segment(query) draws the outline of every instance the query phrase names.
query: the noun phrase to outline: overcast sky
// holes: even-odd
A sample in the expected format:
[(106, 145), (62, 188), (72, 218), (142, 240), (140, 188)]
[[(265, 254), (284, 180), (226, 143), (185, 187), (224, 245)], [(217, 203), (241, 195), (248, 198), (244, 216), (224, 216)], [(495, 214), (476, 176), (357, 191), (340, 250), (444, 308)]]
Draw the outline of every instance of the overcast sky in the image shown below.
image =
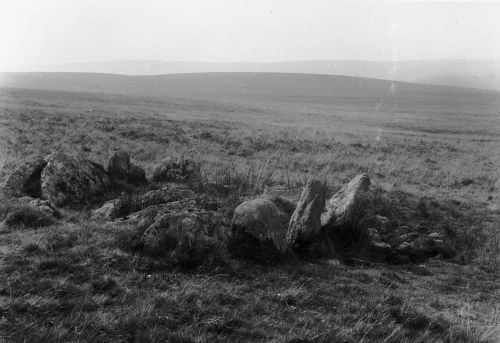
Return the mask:
[(262, 62), (300, 60), (356, 59), (367, 60), (464, 59), (500, 59), (500, 3), (439, 2), (435, 3), (345, 2), (302, 0), (265, 1), (251, 0), (184, 0), (180, 1), (124, 0), (0, 0), (0, 67), (10, 64), (29, 64), (89, 61), (145, 59), (156, 59), (170, 61), (227, 61)]

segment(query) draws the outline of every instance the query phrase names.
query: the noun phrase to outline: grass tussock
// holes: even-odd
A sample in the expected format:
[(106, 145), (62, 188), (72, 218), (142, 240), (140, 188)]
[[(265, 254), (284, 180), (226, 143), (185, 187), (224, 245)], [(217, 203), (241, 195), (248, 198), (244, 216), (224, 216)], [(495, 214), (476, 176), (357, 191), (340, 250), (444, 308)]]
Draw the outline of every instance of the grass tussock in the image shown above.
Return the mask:
[(278, 169), (277, 167), (280, 162), (280, 154), (276, 153), (267, 156), (261, 161), (243, 168), (233, 161), (220, 164), (212, 170), (205, 170), (203, 174), (200, 183), (194, 188), (201, 192), (208, 194), (219, 199), (234, 199), (234, 198), (260, 194), (264, 191), (266, 187), (273, 184), (273, 178)]
[(2, 225), (8, 229), (37, 228), (51, 225), (56, 223), (56, 220), (52, 217), (36, 208), (25, 204), (19, 203), (15, 202), (10, 202), (0, 205), (0, 221), (3, 221)]

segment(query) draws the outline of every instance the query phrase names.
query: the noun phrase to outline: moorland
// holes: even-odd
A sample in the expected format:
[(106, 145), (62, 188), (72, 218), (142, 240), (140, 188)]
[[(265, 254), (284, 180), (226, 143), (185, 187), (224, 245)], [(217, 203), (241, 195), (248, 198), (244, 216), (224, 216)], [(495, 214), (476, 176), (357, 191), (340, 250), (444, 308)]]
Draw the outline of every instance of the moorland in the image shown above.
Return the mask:
[[(1, 270), (0, 331), (5, 341), (67, 341), (278, 342), (493, 342), (500, 338), (499, 256), (500, 252), (500, 92), (456, 87), (423, 85), (352, 77), (288, 74), (216, 73), (144, 76), (56, 73), (1, 74), (0, 105), (0, 181), (4, 181), (12, 170), (23, 161), (58, 151), (104, 163), (115, 150), (126, 151), (149, 175), (154, 165), (167, 156), (183, 155), (200, 163), (204, 182), (212, 196), (235, 207), (242, 197), (254, 196), (269, 190), (279, 190), (296, 201), (308, 179), (314, 178), (326, 182), (330, 196), (354, 176), (365, 172), (387, 200), (380, 214), (389, 218), (394, 227), (444, 232), (454, 251), (453, 259), (433, 258), (421, 264), (347, 264), (335, 259), (295, 259), (274, 264), (261, 264), (228, 257), (225, 263), (185, 269), (161, 258), (145, 255), (130, 248), (133, 228), (91, 219), (89, 213), (102, 203), (91, 203), (80, 209), (63, 208), (63, 219), (44, 228), (3, 228), (0, 235)], [(4, 201), (0, 209), (0, 221), (5, 218), (15, 205)]]

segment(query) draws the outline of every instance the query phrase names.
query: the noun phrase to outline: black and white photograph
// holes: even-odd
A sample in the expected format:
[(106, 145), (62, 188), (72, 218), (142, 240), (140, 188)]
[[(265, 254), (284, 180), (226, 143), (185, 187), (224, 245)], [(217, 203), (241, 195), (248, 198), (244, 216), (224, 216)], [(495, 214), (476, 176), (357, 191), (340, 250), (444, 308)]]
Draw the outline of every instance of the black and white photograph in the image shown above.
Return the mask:
[(229, 343), (500, 343), (500, 1), (182, 0), (0, 0), (0, 343), (116, 342)]

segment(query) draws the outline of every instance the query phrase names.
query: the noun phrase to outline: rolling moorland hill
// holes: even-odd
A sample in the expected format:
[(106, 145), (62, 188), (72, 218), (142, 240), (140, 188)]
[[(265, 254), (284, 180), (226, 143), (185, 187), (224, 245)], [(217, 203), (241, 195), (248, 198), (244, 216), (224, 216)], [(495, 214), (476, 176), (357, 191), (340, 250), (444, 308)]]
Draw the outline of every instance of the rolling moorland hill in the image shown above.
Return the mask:
[(70, 72), (109, 73), (131, 75), (152, 75), (186, 73), (225, 72), (305, 73), (309, 74), (340, 75), (381, 79), (409, 82), (500, 90), (500, 60), (433, 60), (399, 61), (328, 60), (320, 61), (296, 61), (261, 63), (213, 62), (186, 62), (151, 60), (134, 60), (132, 61), (104, 61), (71, 63), (48, 65), (21, 65), (7, 67), (4, 71)]
[(463, 98), (469, 95), (497, 95), (498, 92), (447, 86), (425, 85), (357, 77), (310, 74), (262, 73), (198, 73), (144, 76), (132, 76), (109, 74), (75, 73), (0, 73), (0, 85), (4, 87), (102, 93), (163, 97), (184, 97), (189, 98), (195, 96), (202, 98), (217, 97), (242, 97), (262, 99), (269, 97), (278, 97), (290, 99), (307, 97), (314, 101), (324, 98), (336, 99), (341, 98), (383, 99), (390, 102), (396, 102), (406, 99), (431, 101), (442, 101), (447, 96)]

